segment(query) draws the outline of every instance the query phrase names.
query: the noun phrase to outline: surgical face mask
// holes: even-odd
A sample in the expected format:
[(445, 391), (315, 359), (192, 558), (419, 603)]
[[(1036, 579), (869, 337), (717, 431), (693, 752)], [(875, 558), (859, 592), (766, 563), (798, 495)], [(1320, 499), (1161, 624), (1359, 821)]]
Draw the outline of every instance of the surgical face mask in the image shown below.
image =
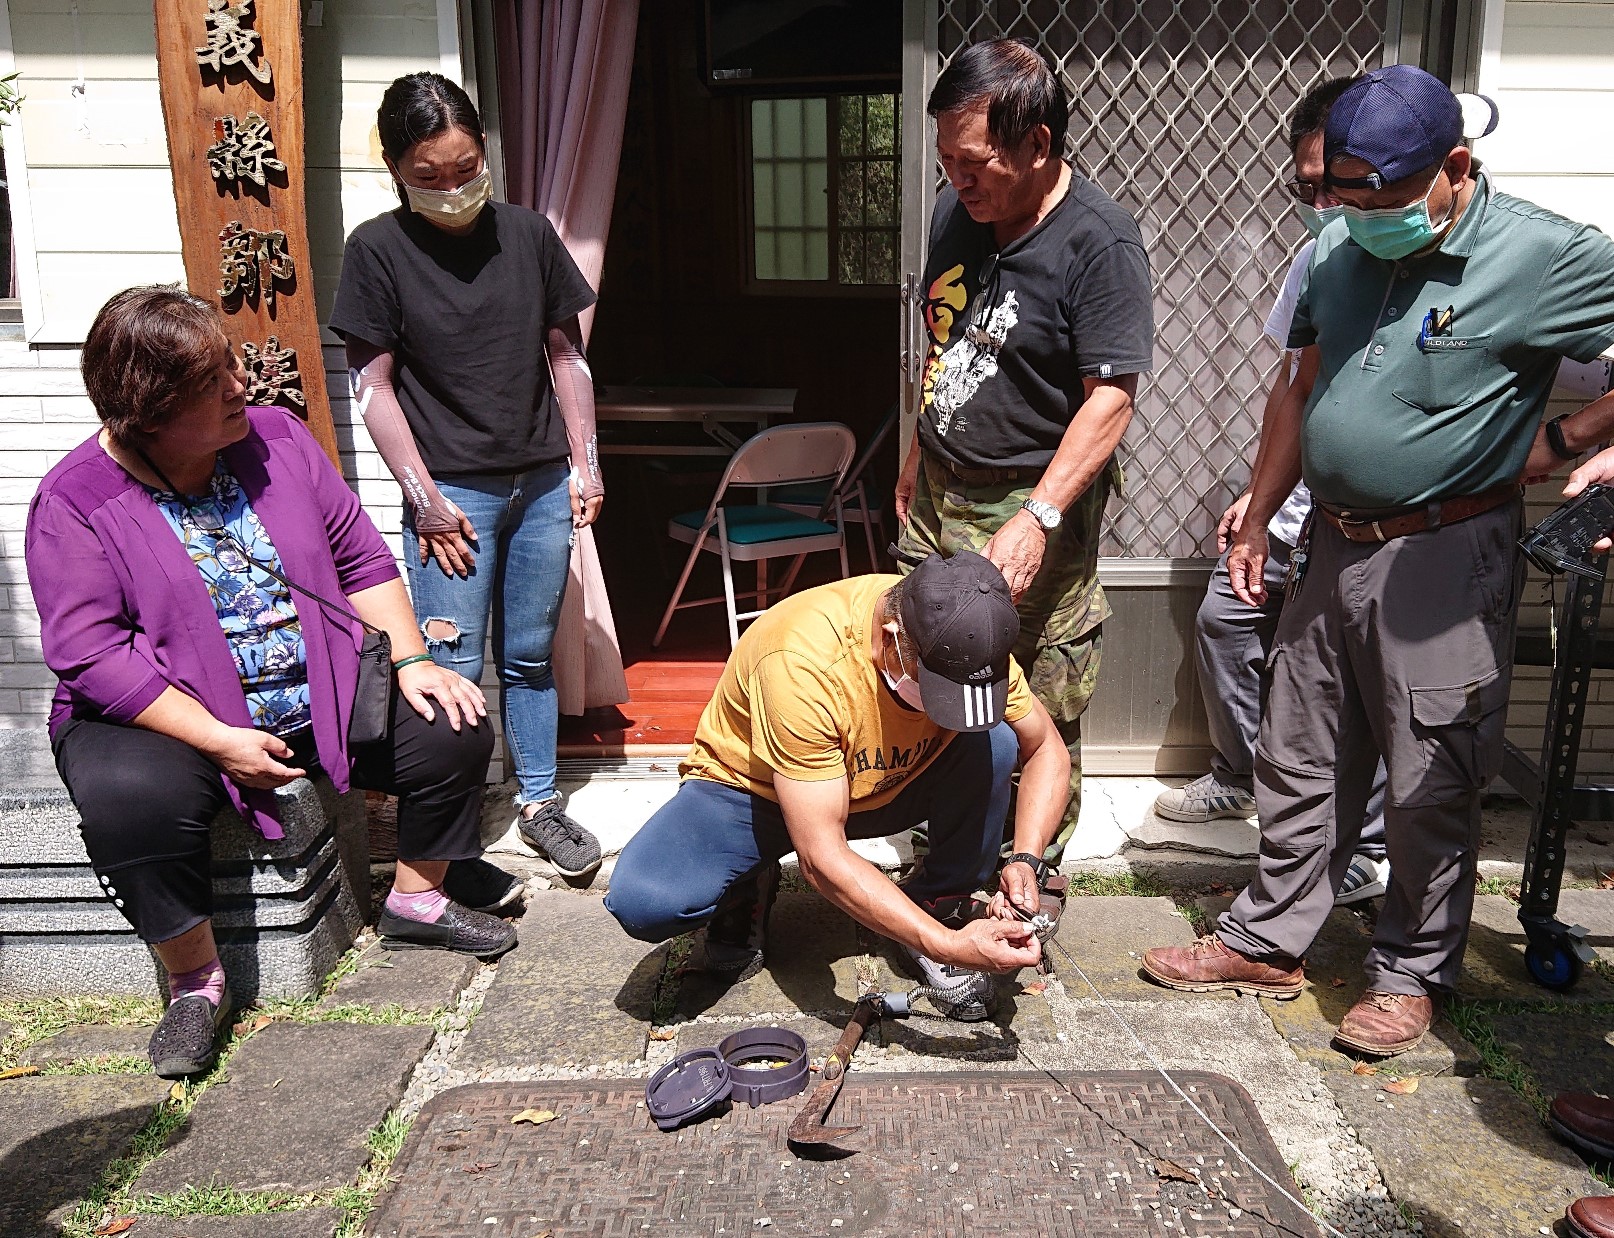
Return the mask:
[(1331, 221), (1339, 217), (1343, 209), (1340, 205), (1321, 208), (1296, 201), (1294, 206), (1310, 236), (1316, 239)]
[(404, 189), (411, 209), (433, 222), (459, 228), (473, 223), (491, 196), (491, 177), (489, 169), (485, 168), (474, 177), (454, 190), (435, 190), (419, 188), (405, 184)]
[(1421, 250), (1437, 239), (1450, 223), (1451, 214), (1438, 228), (1432, 224), (1428, 209), (1428, 200), (1435, 184), (1443, 173), (1444, 169), (1438, 172), (1423, 197), (1407, 206), (1378, 209), (1364, 209), (1346, 205), (1342, 208), (1350, 235), (1361, 247), (1376, 257), (1387, 260), (1398, 260)]
[(903, 673), (898, 677), (893, 677), (882, 663), (880, 670), (883, 678), (888, 688), (905, 704), (915, 710), (924, 711), (918, 683), (908, 675), (901, 651), (900, 642), (895, 642), (899, 664)]

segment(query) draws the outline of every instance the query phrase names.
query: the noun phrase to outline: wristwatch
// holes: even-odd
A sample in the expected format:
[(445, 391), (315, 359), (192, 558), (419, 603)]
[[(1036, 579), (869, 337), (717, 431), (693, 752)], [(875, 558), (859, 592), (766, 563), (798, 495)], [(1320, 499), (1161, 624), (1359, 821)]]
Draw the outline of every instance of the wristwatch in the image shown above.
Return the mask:
[(1579, 454), (1569, 447), (1564, 436), (1561, 424), (1570, 414), (1563, 414), (1546, 422), (1544, 426), (1544, 432), (1550, 447), (1559, 457), (1565, 460), (1573, 459)]
[(1058, 528), (1062, 521), (1062, 512), (1055, 505), (1033, 498), (1028, 498), (1022, 502), (1022, 509), (1031, 514), (1045, 531), (1051, 531)]
[(1051, 871), (1046, 863), (1039, 857), (1030, 853), (1017, 852), (1008, 856), (1005, 862), (1005, 866), (1016, 863), (1025, 863), (1031, 868), (1040, 890)]

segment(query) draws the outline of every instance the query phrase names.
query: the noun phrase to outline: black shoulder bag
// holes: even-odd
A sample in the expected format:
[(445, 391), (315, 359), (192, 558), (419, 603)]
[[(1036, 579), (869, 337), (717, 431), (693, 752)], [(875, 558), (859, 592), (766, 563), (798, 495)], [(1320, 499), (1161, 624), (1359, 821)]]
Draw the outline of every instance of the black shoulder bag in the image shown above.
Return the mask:
[(135, 451), (151, 471), (168, 489), (184, 501), (198, 527), (229, 543), (242, 558), (288, 588), (307, 597), (330, 611), (361, 625), (364, 635), (358, 654), (358, 672), (347, 738), (350, 746), (373, 743), (385, 739), (389, 731), (392, 693), (397, 680), (392, 661), (392, 646), (389, 633), (368, 623), (348, 607), (331, 601), (292, 581), (275, 568), (252, 557), (241, 543), (213, 513), (197, 510), (141, 449)]

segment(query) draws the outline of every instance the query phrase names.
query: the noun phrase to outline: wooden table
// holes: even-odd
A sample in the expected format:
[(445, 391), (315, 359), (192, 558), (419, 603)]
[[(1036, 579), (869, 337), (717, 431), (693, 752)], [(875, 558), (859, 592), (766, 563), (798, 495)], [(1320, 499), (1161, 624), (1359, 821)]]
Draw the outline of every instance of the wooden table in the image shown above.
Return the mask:
[(729, 456), (744, 440), (732, 431), (731, 426), (749, 427), (748, 434), (767, 428), (773, 420), (787, 417), (794, 411), (795, 388), (720, 388), (608, 386), (596, 390), (596, 418), (599, 423), (647, 423), (697, 426), (711, 442), (707, 444), (601, 443), (602, 454), (658, 456)]

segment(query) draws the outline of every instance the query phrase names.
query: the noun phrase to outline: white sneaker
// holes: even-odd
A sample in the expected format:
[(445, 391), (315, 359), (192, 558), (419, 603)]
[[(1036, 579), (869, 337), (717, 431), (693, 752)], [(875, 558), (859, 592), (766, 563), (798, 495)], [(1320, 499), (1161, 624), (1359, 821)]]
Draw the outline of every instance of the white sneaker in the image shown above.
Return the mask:
[(1190, 823), (1203, 823), (1218, 819), (1248, 819), (1256, 813), (1256, 803), (1252, 793), (1241, 788), (1220, 783), (1214, 773), (1208, 773), (1184, 786), (1163, 791), (1155, 800), (1154, 809), (1157, 815), (1171, 820)]
[(920, 979), (932, 992), (929, 996), (933, 1005), (946, 1017), (963, 1022), (982, 1021), (988, 1017), (995, 1000), (995, 986), (990, 974), (947, 964), (941, 964), (903, 944), (901, 949)]
[(1338, 888), (1335, 901), (1335, 906), (1345, 906), (1383, 895), (1387, 891), (1390, 875), (1390, 865), (1388, 859), (1377, 859), (1358, 853), (1353, 858)]

